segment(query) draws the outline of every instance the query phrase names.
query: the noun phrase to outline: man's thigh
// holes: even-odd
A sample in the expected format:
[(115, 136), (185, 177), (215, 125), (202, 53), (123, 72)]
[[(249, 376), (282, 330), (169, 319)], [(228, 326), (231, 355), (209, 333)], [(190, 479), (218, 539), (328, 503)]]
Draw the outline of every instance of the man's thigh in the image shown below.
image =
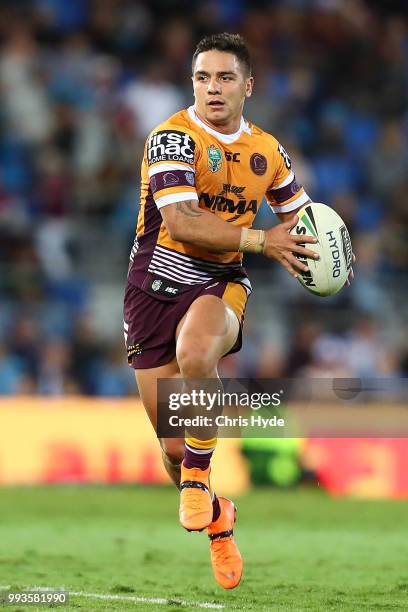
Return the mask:
[[(222, 336), (222, 343), (229, 344), (229, 336), (231, 332), (231, 317), (236, 328), (234, 313), (237, 319), (242, 322), (247, 299), (246, 289), (238, 283), (222, 281), (217, 281), (212, 284), (194, 287), (168, 300), (157, 299), (144, 291), (130, 284), (126, 287), (124, 310), (124, 327), (129, 364), (135, 369), (152, 369), (169, 364), (176, 356), (176, 340), (188, 318), (188, 329), (192, 323), (194, 329), (196, 319), (207, 315), (207, 312), (201, 313), (202, 309), (197, 307), (203, 297), (218, 305), (214, 308), (210, 305), (204, 332), (210, 335)], [(231, 343), (227, 350), (223, 352), (223, 345), (219, 350), (221, 357), (235, 344)], [(239, 333), (239, 340), (232, 352), (240, 349), (241, 332)]]
[(229, 304), (225, 303), (221, 298), (213, 295), (201, 295), (191, 305), (177, 326), (176, 337), (177, 359), (184, 352), (196, 350), (205, 351), (209, 360), (217, 367), (218, 362), (236, 343), (240, 329), (240, 322), (236, 314)]

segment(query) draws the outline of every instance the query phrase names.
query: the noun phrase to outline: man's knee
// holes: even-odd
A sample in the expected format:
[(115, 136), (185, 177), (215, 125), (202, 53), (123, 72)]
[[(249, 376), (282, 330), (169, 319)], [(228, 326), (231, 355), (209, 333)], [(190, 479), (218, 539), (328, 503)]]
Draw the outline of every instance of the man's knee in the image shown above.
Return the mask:
[(162, 450), (167, 462), (175, 466), (180, 465), (184, 458), (185, 451), (184, 440), (180, 439), (166, 438), (161, 438), (160, 443)]
[(210, 353), (207, 343), (195, 340), (191, 342), (184, 341), (177, 348), (177, 359), (181, 374), (186, 378), (205, 378), (211, 376), (211, 375), (218, 364), (214, 361), (214, 357)]

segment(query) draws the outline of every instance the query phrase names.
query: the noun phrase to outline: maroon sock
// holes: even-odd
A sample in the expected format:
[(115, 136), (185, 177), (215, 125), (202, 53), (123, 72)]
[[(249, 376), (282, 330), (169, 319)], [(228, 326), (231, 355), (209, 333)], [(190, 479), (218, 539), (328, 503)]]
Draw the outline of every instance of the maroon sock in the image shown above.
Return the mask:
[(213, 506), (213, 513), (212, 522), (214, 522), (219, 518), (221, 511), (219, 501), (215, 493), (213, 493), (213, 498), (212, 502)]
[(214, 449), (212, 449), (208, 452), (202, 453), (195, 453), (186, 443), (185, 448), (185, 454), (183, 464), (186, 468), (199, 468), (205, 470), (209, 467), (211, 459)]

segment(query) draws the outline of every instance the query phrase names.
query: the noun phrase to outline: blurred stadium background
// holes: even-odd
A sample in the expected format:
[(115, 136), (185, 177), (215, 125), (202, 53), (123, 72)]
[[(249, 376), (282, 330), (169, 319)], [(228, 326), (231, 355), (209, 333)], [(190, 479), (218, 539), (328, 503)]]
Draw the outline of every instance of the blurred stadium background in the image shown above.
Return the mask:
[[(247, 311), (243, 351), (223, 362), (221, 374), (232, 377), (326, 376), (400, 379), (408, 376), (408, 244), (407, 240), (408, 142), (408, 26), (405, 2), (352, 0), (220, 1), (2, 0), (0, 14), (0, 388), (3, 424), (0, 481), (10, 483), (85, 480), (157, 482), (163, 479), (158, 456), (137, 400), (133, 374), (126, 364), (122, 335), (122, 295), (136, 220), (139, 194), (139, 168), (146, 134), (156, 124), (193, 100), (189, 77), (192, 50), (202, 35), (223, 30), (242, 32), (252, 50), (256, 91), (246, 107), (246, 116), (276, 136), (292, 155), (298, 179), (314, 200), (331, 204), (347, 222), (358, 259), (353, 286), (331, 299), (316, 299), (305, 292), (284, 270), (259, 257), (247, 257), (247, 267), (255, 289)], [(299, 479), (297, 463), (281, 461), (279, 468), (270, 468), (261, 478), (284, 484)], [(393, 493), (388, 470), (381, 480), (361, 486), (368, 495)], [(125, 433), (136, 430), (150, 444), (133, 456), (134, 440)], [(114, 413), (121, 422), (114, 442), (108, 441), (104, 411), (115, 429)], [(363, 454), (370, 463), (377, 462), (377, 449), (386, 442), (376, 441)], [(276, 222), (264, 204), (256, 221), (262, 226)], [(283, 451), (297, 456), (298, 445)], [(386, 447), (384, 457), (398, 452)], [(237, 445), (235, 461), (243, 461)], [(95, 460), (98, 451), (105, 459)]]

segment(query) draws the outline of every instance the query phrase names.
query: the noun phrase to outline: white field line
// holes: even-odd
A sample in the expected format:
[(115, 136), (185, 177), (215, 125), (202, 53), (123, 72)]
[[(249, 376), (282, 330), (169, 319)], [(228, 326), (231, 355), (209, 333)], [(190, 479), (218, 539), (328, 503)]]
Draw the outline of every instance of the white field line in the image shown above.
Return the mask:
[[(71, 591), (66, 588), (59, 587), (58, 589), (51, 587), (46, 587), (33, 586), (23, 590), (43, 592), (62, 590), (66, 591), (70, 596), (81, 597), (110, 601), (126, 601), (136, 603), (143, 603), (161, 605), (177, 605), (185, 607), (192, 607), (210, 609), (223, 609), (226, 607), (222, 604), (218, 604), (209, 602), (199, 602), (180, 600), (176, 598), (150, 598), (138, 596), (117, 595), (105, 594), (91, 593), (80, 591), (79, 592)], [(6, 590), (10, 589), (10, 585), (0, 585), (0, 590)]]

